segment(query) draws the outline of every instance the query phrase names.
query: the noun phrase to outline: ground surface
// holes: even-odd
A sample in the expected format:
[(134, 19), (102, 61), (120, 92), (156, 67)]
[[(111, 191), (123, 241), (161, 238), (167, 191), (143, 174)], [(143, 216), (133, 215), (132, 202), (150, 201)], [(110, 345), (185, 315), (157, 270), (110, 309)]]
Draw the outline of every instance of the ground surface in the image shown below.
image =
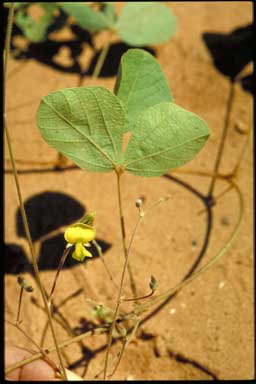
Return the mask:
[[(115, 375), (114, 379), (185, 379), (252, 379), (254, 374), (253, 328), (253, 252), (252, 153), (250, 144), (242, 163), (238, 181), (244, 196), (245, 210), (241, 230), (233, 245), (220, 262), (185, 288), (155, 315), (143, 324), (136, 340), (131, 342)], [(177, 16), (178, 28), (175, 37), (165, 44), (155, 47), (156, 55), (167, 77), (176, 103), (198, 114), (206, 120), (212, 132), (211, 136), (201, 153), (182, 169), (212, 170), (223, 125), (230, 82), (214, 68), (209, 54), (202, 40), (202, 32), (228, 32), (237, 27), (245, 25), (252, 21), (252, 4), (248, 2), (168, 2), (169, 6)], [(172, 199), (147, 217), (137, 236), (131, 261), (140, 296), (148, 292), (148, 281), (152, 273), (158, 281), (160, 293), (179, 282), (187, 272), (200, 251), (206, 228), (206, 214), (197, 215), (204, 205), (196, 196), (173, 181), (162, 177), (143, 179), (127, 174), (123, 180), (124, 209), (128, 237), (136, 220), (135, 199), (143, 194), (148, 205), (163, 195), (172, 194)], [(7, 97), (8, 119), (15, 157), (20, 160), (31, 162), (45, 162), (55, 160), (57, 153), (43, 141), (36, 126), (35, 116), (41, 98), (52, 90), (76, 86), (78, 76), (57, 71), (32, 59), (26, 62), (10, 60)], [(97, 210), (96, 226), (98, 238), (112, 246), (103, 255), (115, 278), (119, 280), (123, 261), (118, 214), (115, 176), (111, 174), (95, 174), (75, 169), (67, 172), (24, 173), (19, 176), (24, 201), (36, 195), (47, 191), (64, 193), (76, 200), (88, 210)], [(78, 333), (86, 329), (86, 321), (95, 321), (89, 305), (85, 300), (89, 298), (113, 307), (117, 292), (109, 280), (100, 260), (96, 258), (86, 265), (77, 264), (65, 269), (61, 274), (56, 291), (56, 306), (75, 292), (79, 293), (64, 303), (59, 309), (72, 330)], [(245, 138), (234, 129), (238, 123), (247, 129), (252, 126), (252, 97), (236, 84), (235, 94), (225, 154), (220, 168), (224, 172), (230, 171), (235, 164)], [(227, 240), (237, 219), (238, 203), (235, 192), (231, 191), (221, 199), (213, 210), (213, 228), (208, 246), (201, 265), (211, 258)], [(89, 361), (86, 379), (92, 379), (102, 368), (105, 352), (102, 348), (106, 340), (105, 335), (84, 338), (84, 358), (79, 344), (72, 345), (64, 350), (66, 364), (78, 374), (83, 374), (85, 361)], [(26, 241), (17, 234), (16, 217), (18, 202), (13, 176), (7, 172), (5, 179), (5, 239), (7, 244), (17, 244), (28, 250)], [(36, 341), (40, 343), (47, 316), (25, 295), (22, 311), (23, 326)], [(5, 278), (5, 307), (6, 319), (15, 320), (19, 292), (16, 273), (6, 273)], [(177, 177), (189, 183), (203, 193), (207, 193), (209, 182), (207, 178), (176, 173)], [(6, 340), (29, 349), (32, 345), (13, 327), (6, 325)], [(100, 85), (113, 89), (115, 77), (95, 79), (85, 76), (83, 85)], [(39, 229), (56, 218), (51, 209), (43, 208), (37, 215)], [(47, 261), (41, 275), (44, 286), (49, 287), (53, 281), (56, 266), (47, 267)], [(55, 321), (58, 340), (67, 339), (71, 335)], [(30, 274), (24, 272), (24, 276), (35, 288), (33, 295), (42, 304), (39, 292)], [(25, 164), (17, 162), (18, 169), (45, 168), (45, 165)], [(52, 339), (48, 328), (44, 342), (44, 346), (52, 346)], [(216, 195), (227, 186), (224, 182), (217, 182)], [(5, 151), (6, 169), (10, 169), (9, 156), (7, 146)], [(63, 249), (56, 248), (54, 256), (58, 260)], [(113, 357), (120, 347), (120, 343), (113, 346)], [(100, 48), (104, 38), (99, 36), (97, 43)], [(127, 296), (131, 295), (127, 279)]]

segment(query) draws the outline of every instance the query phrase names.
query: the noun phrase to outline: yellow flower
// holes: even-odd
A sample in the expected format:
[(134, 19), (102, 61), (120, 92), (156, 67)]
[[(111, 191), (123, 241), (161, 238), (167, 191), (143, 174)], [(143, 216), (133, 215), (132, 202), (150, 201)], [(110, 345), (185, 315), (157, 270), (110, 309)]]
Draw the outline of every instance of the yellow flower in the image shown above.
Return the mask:
[(75, 249), (73, 253), (72, 252), (72, 257), (77, 260), (81, 262), (83, 261), (85, 257), (92, 257), (92, 254), (84, 247), (82, 243), (76, 243), (75, 245)]
[(83, 261), (85, 257), (92, 257), (92, 254), (84, 247), (90, 246), (89, 242), (95, 239), (96, 233), (95, 229), (90, 225), (85, 224), (81, 223), (77, 223), (67, 228), (64, 234), (64, 239), (68, 242), (68, 246), (70, 246), (74, 245), (74, 250), (72, 254), (72, 257), (77, 260), (82, 262)]
[(79, 242), (85, 244), (93, 240), (94, 240), (96, 233), (95, 229), (92, 226), (81, 223), (79, 223), (71, 226), (67, 228), (64, 234), (64, 237), (67, 242), (71, 244), (75, 244)]

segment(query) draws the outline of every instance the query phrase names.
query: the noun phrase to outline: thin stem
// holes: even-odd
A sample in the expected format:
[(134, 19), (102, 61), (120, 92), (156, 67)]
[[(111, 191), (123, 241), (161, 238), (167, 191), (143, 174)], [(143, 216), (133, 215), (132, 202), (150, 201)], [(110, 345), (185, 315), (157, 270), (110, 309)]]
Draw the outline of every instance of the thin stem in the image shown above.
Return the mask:
[(112, 33), (110, 32), (109, 38), (107, 42), (103, 48), (100, 54), (94, 69), (92, 76), (93, 79), (98, 78), (98, 77), (100, 73), (107, 55), (109, 50), (110, 44), (111, 35)]
[(54, 369), (55, 372), (60, 372), (55, 363), (49, 358), (45, 352), (30, 336), (26, 331), (24, 331), (18, 323), (14, 323), (8, 320), (5, 320), (7, 323), (13, 326), (17, 329), (33, 344), (40, 352), (44, 358), (46, 362), (48, 362), (50, 366)]
[[(230, 90), (227, 105), (225, 120), (221, 138), (220, 146), (219, 146), (217, 155), (214, 167), (214, 174), (217, 174), (219, 169), (221, 159), (223, 154), (224, 146), (226, 140), (229, 124), (231, 113), (232, 105), (234, 97), (234, 81), (231, 81), (230, 86)], [(211, 182), (209, 189), (208, 196), (208, 197), (212, 197), (215, 184), (216, 180), (216, 176), (213, 176)]]
[[(138, 228), (144, 216), (139, 216), (138, 220), (134, 228), (130, 241), (128, 248), (126, 248), (126, 244), (124, 234), (124, 224), (120, 224), (122, 225), (123, 242), (124, 246), (125, 262), (123, 268), (119, 290), (118, 297), (117, 296), (116, 306), (108, 337), (107, 348), (105, 360), (104, 365), (104, 380), (106, 380), (108, 363), (109, 355), (113, 337), (113, 331), (115, 327), (119, 311), (119, 308), (122, 301), (121, 299), (123, 294), (124, 286), (125, 275), (128, 264), (129, 257), (131, 252), (131, 248)], [(121, 196), (120, 179), (120, 173), (117, 172), (118, 196), (119, 200), (119, 204), (121, 223), (124, 223), (123, 219), (122, 202)]]
[[(93, 336), (91, 335), (105, 333), (108, 328), (109, 327), (104, 327), (102, 326), (95, 329), (86, 332), (82, 334), (75, 337), (73, 337), (62, 342), (58, 344), (58, 348), (61, 349), (79, 341), (86, 337)], [(30, 357), (20, 361), (11, 365), (5, 369), (5, 374), (9, 373), (14, 370), (25, 365), (30, 363), (43, 357), (43, 353), (40, 352), (31, 356)], [(48, 354), (56, 351), (56, 346), (54, 346), (43, 350), (45, 354)]]
[[(218, 200), (226, 194), (229, 190), (233, 189), (233, 187), (234, 186), (230, 185), (227, 187), (221, 192), (216, 196), (215, 196), (213, 200), (209, 202), (209, 206), (211, 207), (215, 205), (217, 201)], [(208, 208), (204, 208), (198, 212), (198, 215), (200, 215), (206, 211), (207, 209)]]
[(103, 256), (101, 247), (96, 240), (93, 240), (92, 242), (94, 245), (97, 251), (99, 256), (110, 279), (114, 285), (117, 289), (119, 288), (114, 279), (105, 261)]
[(21, 306), (22, 300), (24, 289), (21, 285), (20, 289), (20, 293), (19, 298), (18, 308), (16, 321), (17, 325), (19, 323), (20, 315)]
[(245, 153), (245, 151), (249, 143), (250, 136), (251, 130), (247, 133), (247, 137), (245, 141), (240, 154), (236, 164), (231, 174), (234, 174), (232, 175), (237, 176), (240, 165), (243, 157)]
[(136, 332), (139, 326), (140, 320), (141, 319), (138, 319), (129, 337), (128, 337), (123, 345), (121, 350), (118, 356), (118, 360), (115, 367), (114, 368), (112, 372), (108, 377), (112, 377), (115, 373), (116, 372), (119, 365), (121, 361), (125, 351), (129, 344)]
[(145, 299), (150, 297), (154, 294), (155, 290), (152, 290), (149, 294), (142, 296), (134, 298), (124, 299), (122, 299), (122, 302), (133, 301), (137, 301)]
[[(176, 292), (180, 290), (191, 282), (201, 274), (205, 272), (213, 266), (228, 250), (231, 246), (237, 235), (239, 231), (243, 215), (244, 210), (244, 206), (243, 197), (239, 187), (232, 180), (227, 180), (227, 182), (232, 183), (238, 195), (239, 201), (239, 208), (240, 208), (237, 222), (228, 240), (215, 256), (211, 258), (209, 262), (199, 270), (195, 272), (186, 280), (178, 284), (174, 287), (168, 290), (154, 299), (145, 304), (140, 306), (134, 310), (118, 319), (119, 322), (131, 319), (138, 313), (141, 313), (157, 302), (163, 300)], [(59, 344), (58, 346), (60, 349), (68, 346), (86, 337), (96, 334), (105, 332), (108, 328), (107, 326), (103, 327), (102, 326), (95, 329), (86, 332), (80, 335), (67, 340)], [(5, 369), (5, 373), (9, 373), (15, 369), (25, 365), (42, 357), (42, 353), (38, 353), (33, 355), (30, 357), (14, 364)], [(44, 350), (46, 354), (56, 351), (56, 347), (52, 347)]]
[[(117, 180), (118, 200), (119, 213), (121, 229), (122, 241), (124, 257), (127, 258), (127, 254), (128, 254), (126, 238), (125, 222), (124, 218), (122, 201), (121, 194), (121, 189), (120, 180), (121, 174), (117, 172)], [(130, 264), (128, 262), (128, 270), (130, 281), (131, 288), (133, 296), (136, 297), (137, 295), (137, 290), (135, 281)]]
[(65, 249), (59, 263), (55, 277), (52, 288), (50, 293), (48, 301), (50, 305), (53, 297), (53, 294), (55, 289), (58, 277), (62, 269), (68, 255), (70, 251), (71, 250), (69, 249), (73, 247), (69, 247)]
[(39, 271), (31, 237), (27, 219), (25, 210), (22, 198), (15, 162), (12, 150), (11, 141), (9, 130), (7, 125), (6, 112), (6, 100), (5, 96), (6, 88), (6, 78), (10, 45), (11, 35), (13, 22), (14, 10), (14, 3), (11, 3), (9, 13), (7, 29), (7, 34), (5, 44), (5, 55), (4, 78), (4, 112), (5, 110), (4, 119), (4, 127), (6, 135), (8, 148), (13, 170), (14, 177), (18, 196), (22, 218), (32, 258), (32, 262), (35, 274), (36, 280), (39, 286), (46, 310), (47, 310), (47, 315), (49, 320), (53, 338), (55, 343), (57, 352), (62, 370), (62, 373), (65, 381), (67, 381), (67, 378), (63, 362), (60, 351), (58, 345), (56, 336), (51, 317), (50, 310), (48, 306), (46, 295), (43, 287), (41, 281)]
[(211, 258), (209, 262), (191, 275), (190, 277), (178, 284), (173, 288), (168, 289), (167, 291), (144, 304), (139, 306), (126, 316), (122, 317), (122, 320), (127, 320), (133, 315), (137, 315), (149, 308), (151, 306), (163, 300), (177, 292), (192, 281), (197, 277), (206, 271), (220, 259), (227, 251), (231, 246), (234, 240), (238, 234), (242, 220), (244, 209), (243, 195), (239, 187), (236, 183), (231, 180), (228, 180), (233, 186), (237, 193), (239, 200), (239, 205), (240, 209), (237, 222), (234, 229), (231, 234), (228, 240), (215, 256)]

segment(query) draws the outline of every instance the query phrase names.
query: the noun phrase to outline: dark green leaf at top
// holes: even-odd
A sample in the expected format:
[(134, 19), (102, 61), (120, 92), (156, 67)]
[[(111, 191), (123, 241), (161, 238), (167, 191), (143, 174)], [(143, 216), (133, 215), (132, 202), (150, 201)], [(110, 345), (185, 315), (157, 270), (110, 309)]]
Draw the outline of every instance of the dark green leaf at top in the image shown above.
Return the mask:
[(96, 32), (107, 29), (111, 28), (112, 23), (111, 19), (102, 12), (97, 12), (89, 6), (84, 3), (74, 2), (75, 3), (69, 2), (63, 2), (60, 7), (68, 14), (73, 17), (79, 26), (91, 32)]
[(159, 2), (129, 2), (123, 6), (121, 13), (115, 26), (116, 31), (123, 41), (130, 45), (139, 46), (164, 43), (175, 33), (176, 27), (176, 18), (169, 8)]

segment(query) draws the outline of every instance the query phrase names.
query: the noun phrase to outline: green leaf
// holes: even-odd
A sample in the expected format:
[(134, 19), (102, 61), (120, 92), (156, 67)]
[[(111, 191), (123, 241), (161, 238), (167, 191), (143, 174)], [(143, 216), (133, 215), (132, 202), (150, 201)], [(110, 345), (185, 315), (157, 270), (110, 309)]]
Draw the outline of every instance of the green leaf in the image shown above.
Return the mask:
[(210, 131), (206, 123), (196, 115), (172, 103), (163, 102), (149, 108), (140, 114), (137, 120), (130, 140), (127, 147), (124, 157), (124, 165), (126, 170), (137, 175), (148, 177), (157, 176), (161, 175), (171, 169), (179, 167), (189, 161), (200, 151), (209, 135)]
[(137, 118), (138, 114), (147, 108), (163, 101), (172, 101), (172, 96), (168, 86), (167, 80), (157, 60), (149, 53), (141, 49), (130, 49), (122, 56), (118, 71), (117, 80), (115, 86), (114, 93), (119, 97), (123, 104), (126, 112), (126, 124), (125, 131), (129, 131), (133, 129), (134, 124)]
[(100, 11), (105, 17), (109, 22), (111, 26), (113, 26), (116, 20), (115, 9), (112, 3), (110, 2), (101, 2), (101, 11)]
[(110, 22), (109, 18), (105, 17), (103, 13), (97, 12), (87, 5), (82, 3), (63, 2), (60, 6), (64, 11), (74, 18), (79, 26), (91, 32), (95, 32), (110, 28), (112, 23)]
[(25, 36), (31, 41), (36, 43), (41, 42), (47, 39), (47, 30), (54, 18), (54, 12), (56, 8), (56, 3), (37, 3), (43, 8), (44, 12), (39, 21), (34, 20), (28, 13), (28, 9), (23, 10), (23, 9), (18, 10), (15, 16), (15, 21), (17, 25), (21, 28)]
[(118, 20), (115, 26), (116, 31), (123, 41), (130, 45), (140, 46), (147, 45), (157, 44), (165, 42), (173, 35), (176, 29), (176, 19), (175, 17), (169, 8), (162, 4), (157, 2), (128, 2), (122, 9)]
[(121, 157), (122, 139), (124, 127), (124, 113), (123, 108), (119, 100), (112, 92), (105, 88), (101, 87), (80, 87), (78, 88), (69, 88), (51, 93), (42, 99), (37, 114), (37, 124), (44, 139), (52, 146), (64, 155), (72, 160), (80, 167), (90, 171), (107, 172), (113, 170), (116, 163), (120, 163)]

